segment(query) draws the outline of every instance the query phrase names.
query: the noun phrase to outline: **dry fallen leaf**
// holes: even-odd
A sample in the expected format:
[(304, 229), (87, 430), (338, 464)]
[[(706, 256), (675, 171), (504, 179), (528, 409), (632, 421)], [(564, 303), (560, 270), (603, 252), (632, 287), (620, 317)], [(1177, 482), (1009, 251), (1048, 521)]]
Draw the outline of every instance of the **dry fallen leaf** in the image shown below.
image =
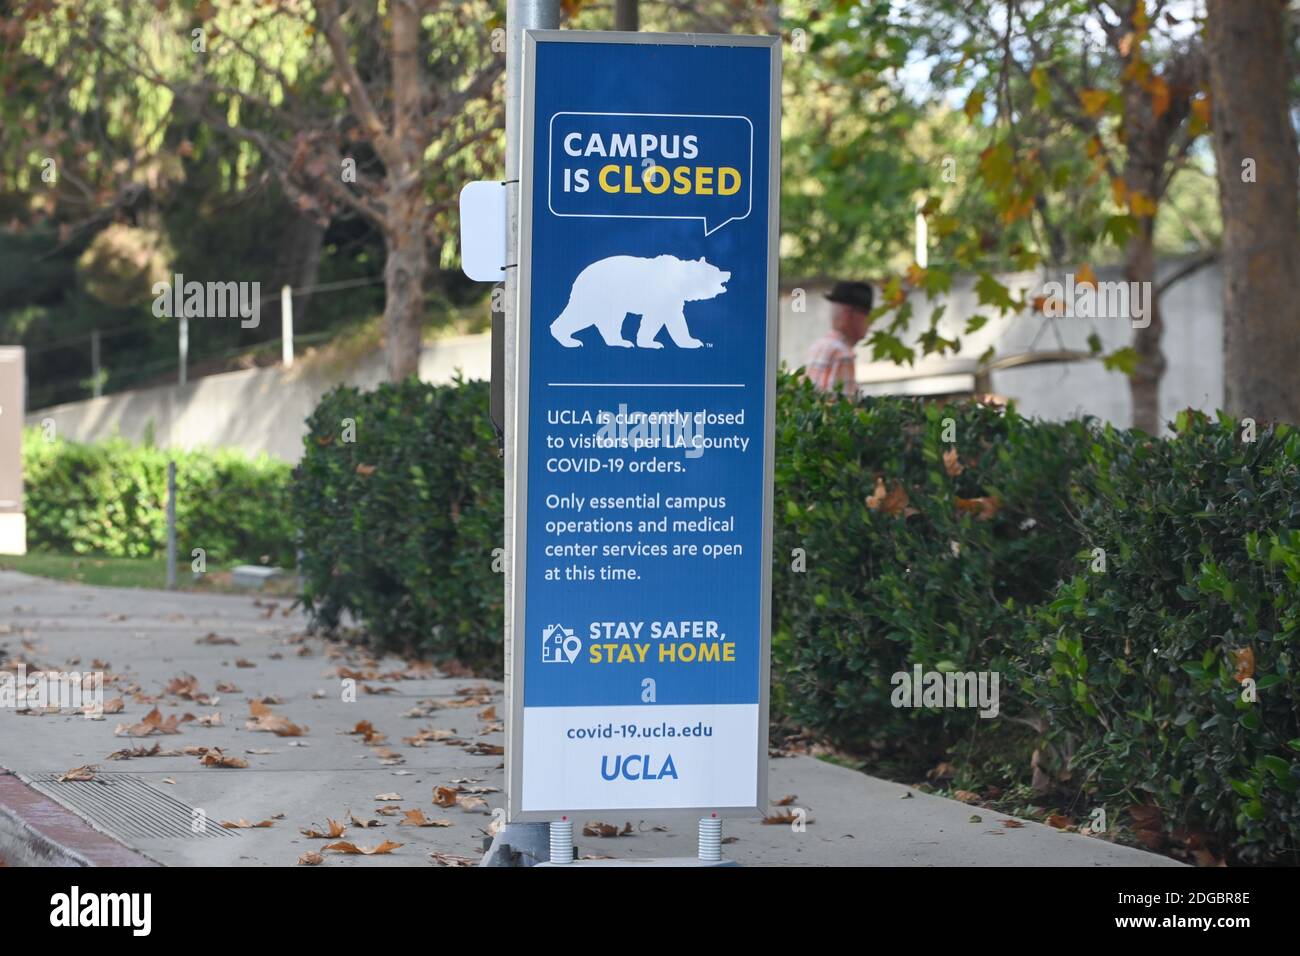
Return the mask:
[(884, 480), (878, 477), (875, 489), (866, 500), (867, 507), (871, 510), (879, 510), (888, 515), (893, 516), (901, 515), (906, 517), (919, 513), (909, 505), (909, 497), (900, 482), (895, 481), (892, 488), (887, 491)]
[(1240, 683), (1252, 677), (1255, 671), (1255, 659), (1252, 647), (1246, 647), (1232, 651), (1235, 663), (1234, 680)]
[(386, 841), (373, 848), (360, 847), (350, 842), (342, 841), (335, 843), (329, 844), (324, 847), (325, 850), (332, 850), (351, 855), (382, 855), (391, 853), (405, 844)]
[(342, 824), (327, 818), (328, 827), (326, 831), (320, 831), (311, 827), (300, 830), (303, 835), (310, 839), (335, 839), (342, 835), (345, 831), (346, 827)]
[(1046, 821), (1048, 825), (1054, 828), (1062, 830), (1069, 829), (1072, 824), (1068, 818), (1060, 814), (1053, 814), (1048, 817)]
[(59, 782), (78, 781), (92, 781), (96, 778), (97, 765), (86, 765), (69, 770), (59, 778)]
[(440, 865), (450, 867), (473, 867), (478, 866), (478, 861), (472, 858), (450, 853), (433, 852), (429, 854), (431, 860)]
[(144, 757), (157, 756), (164, 754), (159, 743), (155, 743), (152, 748), (147, 748), (142, 746), (133, 748), (127, 748), (116, 751), (108, 755), (108, 759), (120, 760)]
[(1024, 823), (1018, 820), (1012, 819), (1004, 819), (998, 821), (1000, 825), (1009, 829), (1020, 828), (1024, 827)]
[(415, 736), (403, 738), (403, 743), (415, 747), (421, 747), (431, 741), (450, 741), (461, 742), (453, 731), (439, 728), (420, 729)]
[(958, 512), (973, 514), (978, 521), (989, 520), (997, 514), (1001, 506), (997, 499), (993, 497), (984, 497), (968, 498), (955, 497)]
[(964, 465), (960, 462), (958, 450), (954, 447), (950, 447), (949, 449), (945, 450), (942, 457), (945, 470), (948, 475), (954, 477), (959, 476), (964, 470)]
[(788, 825), (793, 823), (797, 820), (804, 824), (810, 824), (815, 821), (809, 816), (797, 814), (793, 811), (789, 810), (783, 810), (768, 815), (763, 818), (761, 822), (766, 825)]
[(257, 732), (268, 732), (283, 737), (299, 737), (304, 735), (309, 728), (292, 723), (287, 717), (277, 714), (267, 713), (245, 722), (245, 730)]
[(403, 799), (399, 793), (392, 792), (375, 795), (374, 800), (383, 802), (400, 801)]
[(408, 825), (420, 827), (449, 827), (453, 826), (452, 822), (446, 818), (434, 819), (426, 817), (423, 811), (417, 808), (405, 811), (404, 819), (400, 821), (398, 825)]
[(228, 637), (222, 637), (210, 632), (203, 638), (196, 640), (195, 644), (218, 645), (236, 645), (239, 643), (236, 639)]
[(312, 866), (319, 865), (323, 862), (323, 856), (319, 853), (315, 851), (309, 851), (298, 857), (298, 865)]
[(487, 801), (481, 797), (475, 796), (465, 796), (460, 799), (459, 804), (463, 810), (474, 811), (490, 812)]
[(955, 799), (964, 803), (971, 804), (978, 803), (981, 797), (976, 793), (971, 791), (958, 789), (953, 794)]
[(620, 830), (617, 826), (601, 822), (593, 822), (585, 824), (582, 832), (584, 836), (608, 838), (631, 835), (634, 831), (630, 821), (625, 823), (624, 828)]
[(1129, 814), (1133, 820), (1136, 828), (1143, 829), (1163, 829), (1163, 813), (1158, 807), (1147, 805), (1132, 805), (1129, 809)]
[(797, 798), (797, 795), (791, 794), (771, 802), (775, 806), (789, 806), (793, 805)]
[(264, 820), (255, 824), (241, 818), (239, 821), (221, 821), (221, 827), (228, 829), (240, 829), (263, 828), (268, 828), (274, 825), (272, 820)]
[(368, 744), (381, 742), (386, 739), (386, 735), (377, 731), (369, 721), (361, 721), (355, 725), (353, 730), (346, 732), (350, 735), (359, 735), (363, 737), (363, 742)]
[(433, 802), (437, 805), (444, 808), (454, 806), (458, 801), (460, 796), (458, 791), (454, 788), (443, 786), (436, 786), (433, 792)]
[(202, 755), (200, 761), (203, 766), (226, 768), (247, 768), (250, 764), (242, 758), (223, 754), (219, 748), (213, 748)]
[(363, 829), (374, 828), (384, 826), (378, 819), (364, 820), (358, 818), (355, 814), (349, 813), (351, 825)]
[(139, 723), (131, 725), (119, 724), (115, 731), (115, 735), (122, 736), (140, 737), (155, 734), (180, 734), (178, 723), (183, 721), (179, 715), (173, 714), (164, 720), (156, 705)]

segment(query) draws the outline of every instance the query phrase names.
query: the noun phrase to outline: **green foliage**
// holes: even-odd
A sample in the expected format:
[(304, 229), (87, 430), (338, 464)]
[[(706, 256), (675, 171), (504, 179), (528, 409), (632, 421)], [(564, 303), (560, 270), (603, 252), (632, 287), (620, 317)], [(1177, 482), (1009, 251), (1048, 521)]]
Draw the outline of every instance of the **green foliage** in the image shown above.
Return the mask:
[[(773, 671), (783, 713), (856, 750), (884, 739), (919, 764), (936, 757), (957, 737), (1006, 725), (977, 718), (973, 710), (897, 709), (891, 703), (891, 676), (919, 664), (927, 671), (1007, 671), (1023, 607), (1049, 596), (1078, 546), (1068, 513), (1071, 469), (1082, 459), (1090, 434), (1086, 423), (1034, 424), (1014, 413), (972, 403), (941, 405), (906, 399), (831, 400), (817, 394), (805, 378), (786, 378), (779, 393), (776, 456)], [(791, 554), (799, 547), (806, 553), (807, 572), (792, 571)], [(1018, 705), (1003, 694), (1002, 716)]]
[[(1300, 730), (1293, 646), (1300, 623), (1300, 433), (1280, 425), (1243, 445), (1233, 424), (1185, 414), (1168, 442), (1082, 420), (1053, 425), (975, 403), (940, 404), (901, 398), (855, 400), (819, 396), (802, 376), (781, 376), (777, 400), (773, 592), (773, 712), (840, 745), (887, 759), (910, 773), (956, 753), (969, 785), (1027, 783), (1031, 748), (1058, 755), (1054, 776), (1094, 805), (1138, 801), (1155, 803), (1171, 826), (1198, 827), (1247, 860), (1294, 855), (1300, 823)], [(319, 627), (333, 628), (350, 612), (383, 649), (408, 649), (490, 670), (499, 669), (503, 587), (492, 561), (502, 542), (502, 471), (487, 413), (486, 383), (434, 386), (411, 381), (365, 393), (337, 388), (313, 414), (292, 503), (303, 549), (304, 601)], [(891, 677), (917, 664), (927, 671), (1000, 673), (999, 719), (981, 719), (974, 708), (896, 708)], [(1246, 704), (1233, 674), (1252, 660), (1259, 702)], [(1106, 572), (1093, 572), (1098, 546), (1106, 551)], [(344, 441), (349, 418), (356, 441)]]
[(435, 386), (409, 380), (367, 392), (340, 386), (325, 396), (309, 419), (303, 459), (295, 471), (292, 500), (293, 516), (301, 532), (303, 601), (317, 628), (336, 629), (346, 612), (362, 621), (379, 649), (414, 651), (442, 661), (452, 659), (485, 671), (500, 671), (504, 579), (493, 568), (495, 549), (502, 548), (503, 469), (488, 411), (488, 385), (484, 381)]
[(23, 459), (28, 539), (32, 548), (111, 557), (155, 557), (166, 553), (166, 477), (168, 460), (177, 462), (177, 536), (179, 556), (186, 561), (194, 548), (203, 548), (210, 569), (231, 564), (267, 562), (282, 567), (294, 566), (293, 533), (288, 511), (288, 465), (265, 456), (251, 459), (235, 451), (169, 451), (116, 439), (93, 445), (60, 440), (47, 442), (38, 428), (24, 432)]
[[(1300, 845), (1300, 729), (1296, 651), (1300, 620), (1300, 432), (1283, 425), (1263, 429), (1255, 442), (1243, 442), (1239, 423), (1183, 412), (1173, 439), (1158, 442), (1136, 432), (1107, 431), (1090, 452), (1087, 489), (1080, 495), (1081, 519), (1086, 531), (1077, 571), (1049, 603), (1035, 610), (1022, 665), (1022, 687), (1045, 717), (1070, 772), (1096, 788), (1097, 800), (1148, 803), (1160, 808), (1168, 824), (1206, 830), (1249, 861), (1295, 856)], [(1258, 701), (1248, 702), (1247, 677), (1254, 680)], [(1105, 571), (1099, 568), (1095, 547), (1105, 551)]]

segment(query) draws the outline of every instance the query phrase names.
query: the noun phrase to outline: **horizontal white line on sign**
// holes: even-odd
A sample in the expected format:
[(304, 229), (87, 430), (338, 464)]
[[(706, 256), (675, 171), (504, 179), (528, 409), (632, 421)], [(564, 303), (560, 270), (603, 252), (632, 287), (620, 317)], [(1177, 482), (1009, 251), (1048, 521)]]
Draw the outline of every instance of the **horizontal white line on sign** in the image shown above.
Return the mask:
[(742, 388), (746, 387), (743, 383), (737, 384), (711, 383), (569, 383), (548, 383), (548, 387), (653, 387), (676, 388)]

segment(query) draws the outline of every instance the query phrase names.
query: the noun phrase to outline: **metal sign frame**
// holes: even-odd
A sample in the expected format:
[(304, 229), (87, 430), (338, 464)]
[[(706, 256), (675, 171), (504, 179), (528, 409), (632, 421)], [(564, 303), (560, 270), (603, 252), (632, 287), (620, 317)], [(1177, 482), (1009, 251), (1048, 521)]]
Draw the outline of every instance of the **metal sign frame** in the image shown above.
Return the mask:
[(530, 394), (530, 366), (533, 211), (537, 44), (542, 43), (633, 44), (768, 48), (771, 56), (769, 100), (767, 310), (764, 452), (763, 460), (759, 702), (757, 805), (740, 807), (580, 808), (581, 814), (621, 813), (647, 811), (670, 818), (715, 814), (720, 817), (749, 817), (766, 811), (768, 792), (768, 741), (771, 634), (771, 596), (776, 375), (778, 356), (778, 267), (780, 175), (781, 37), (774, 36), (632, 33), (606, 31), (526, 30), (523, 38), (520, 153), (519, 230), (515, 396), (512, 443), (515, 468), (513, 521), (508, 546), (513, 598), (511, 636), (511, 672), (506, 764), (507, 822), (553, 821), (567, 811), (521, 811), (523, 754), (524, 685), (527, 669), (525, 618), (529, 453), (527, 402)]

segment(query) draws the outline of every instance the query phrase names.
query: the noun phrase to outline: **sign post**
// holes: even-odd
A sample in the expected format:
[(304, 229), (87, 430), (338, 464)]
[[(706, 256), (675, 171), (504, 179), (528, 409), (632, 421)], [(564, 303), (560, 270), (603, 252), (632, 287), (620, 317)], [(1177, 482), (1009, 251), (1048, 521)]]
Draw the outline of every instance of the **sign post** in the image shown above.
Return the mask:
[(702, 817), (752, 815), (766, 807), (773, 445), (776, 354), (780, 51), (776, 37), (635, 34), (538, 30), (525, 33), (521, 113), (518, 302), (511, 444), (516, 471), (511, 498), (511, 725), (507, 761), (508, 821), (552, 821), (577, 813), (631, 810), (683, 811)]

